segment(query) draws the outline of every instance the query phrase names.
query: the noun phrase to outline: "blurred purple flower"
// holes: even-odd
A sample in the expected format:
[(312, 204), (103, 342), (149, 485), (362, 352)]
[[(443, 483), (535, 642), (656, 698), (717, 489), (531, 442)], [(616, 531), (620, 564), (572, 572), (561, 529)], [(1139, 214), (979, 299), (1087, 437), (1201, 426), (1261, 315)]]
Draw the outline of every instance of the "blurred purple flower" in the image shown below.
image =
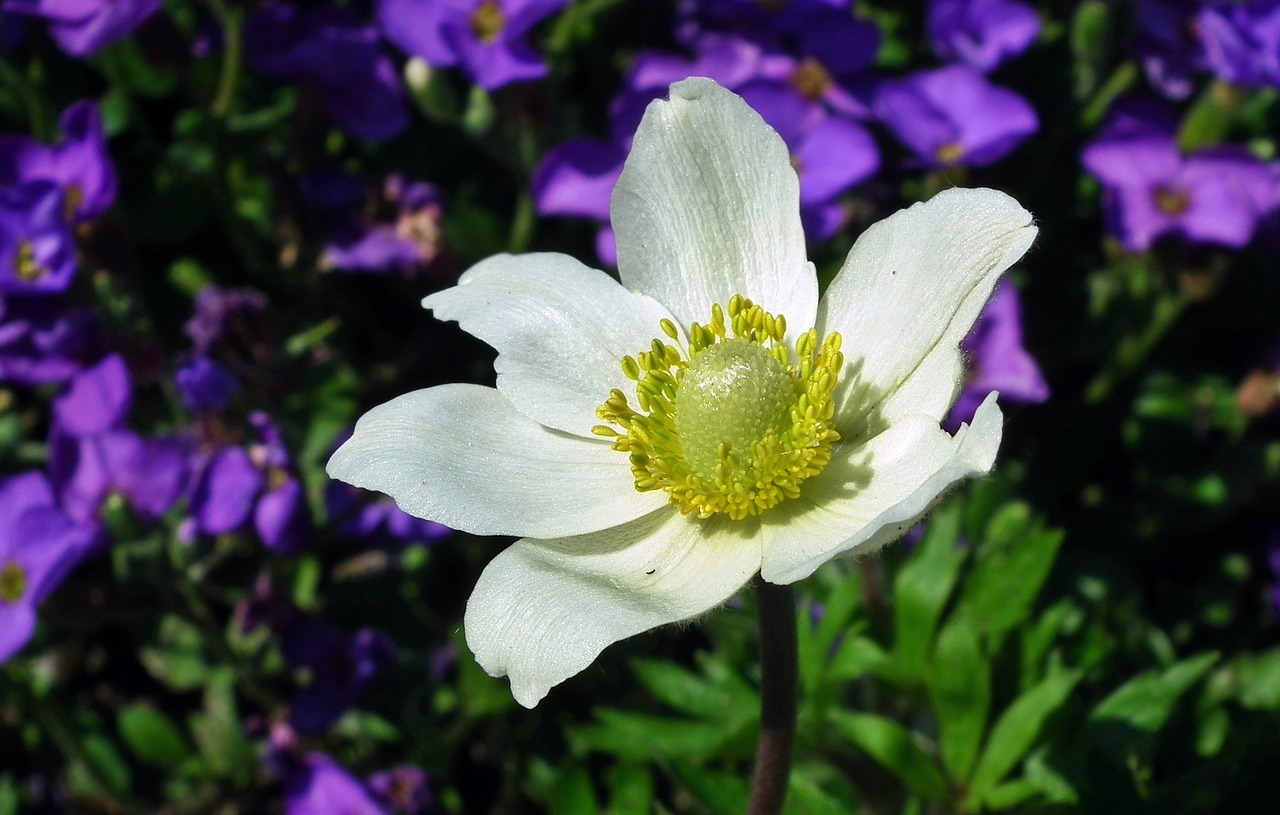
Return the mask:
[(1002, 279), (969, 334), (961, 343), (968, 371), (965, 386), (942, 426), (950, 432), (956, 432), (961, 423), (969, 422), (980, 404), (993, 391), (998, 391), (1001, 402), (1036, 404), (1049, 399), (1048, 386), (1036, 362), (1023, 346), (1020, 304), (1016, 289), (1007, 279)]
[(194, 343), (197, 354), (208, 354), (217, 344), (223, 340), (234, 325), (245, 318), (262, 314), (267, 308), (267, 299), (261, 292), (250, 288), (223, 289), (213, 284), (204, 287), (196, 297), (194, 303), (195, 312), (183, 329)]
[(405, 53), (421, 58), (434, 67), (460, 67), (481, 87), (491, 91), (512, 82), (536, 79), (546, 75), (547, 67), (524, 39), (535, 25), (564, 7), (568, 0), (378, 0), (376, 15), (385, 36)]
[(36, 606), (56, 588), (66, 575), (93, 546), (95, 535), (93, 530), (77, 525), (56, 506), (52, 489), (42, 473), (33, 471), (0, 479), (0, 663), (10, 658), (27, 644), (34, 632), (36, 620)]
[(1193, 75), (1204, 69), (1204, 57), (1200, 39), (1199, 27), (1195, 16), (1202, 4), (1201, 0), (1137, 0), (1133, 49), (1150, 83), (1164, 96), (1175, 99), (1187, 99), (1193, 88)]
[(1038, 119), (1031, 105), (1013, 91), (990, 84), (982, 74), (967, 65), (960, 64), (917, 73), (902, 79), (887, 81), (881, 85), (875, 99), (875, 114), (926, 167), (985, 166), (1000, 160), (1038, 129)]
[(370, 791), (380, 802), (401, 815), (427, 815), (431, 810), (433, 801), (430, 790), (428, 774), (417, 766), (405, 764), (374, 774), (368, 778), (367, 786)]
[(84, 361), (97, 349), (96, 322), (86, 309), (69, 309), (56, 298), (7, 296), (0, 292), (0, 382), (31, 386), (70, 379), (82, 368)]
[(56, 145), (48, 145), (23, 136), (0, 136), (0, 186), (12, 186), (31, 181), (52, 181), (62, 188), (65, 196), (65, 215), (76, 223), (97, 218), (114, 203), (117, 192), (117, 175), (109, 154), (97, 104), (89, 99), (68, 106), (60, 118), (61, 139)]
[(285, 815), (389, 815), (388, 811), (376, 803), (362, 783), (329, 756), (319, 753), (311, 753), (295, 766), (285, 779), (284, 798)]
[(76, 57), (90, 57), (106, 46), (125, 38), (163, 6), (161, 0), (4, 0), (3, 7), (5, 11), (49, 20), (49, 32), (64, 52)]
[(303, 488), (294, 471), (292, 459), (282, 441), (275, 425), (264, 413), (256, 412), (250, 415), (250, 421), (258, 431), (261, 441), (248, 449), (229, 447), (206, 457), (195, 480), (189, 503), (189, 509), (194, 520), (195, 532), (213, 535), (235, 532), (251, 522), (263, 543), (271, 552), (284, 555), (297, 553), (305, 547), (311, 531), (311, 519)]
[(76, 270), (75, 242), (65, 216), (66, 203), (62, 188), (50, 181), (32, 181), (14, 186), (0, 186), (0, 294), (54, 294), (64, 291), (70, 284)]
[(122, 356), (113, 353), (81, 372), (53, 402), (53, 413), (55, 422), (62, 433), (76, 437), (86, 437), (114, 429), (121, 425), (131, 409), (133, 403), (132, 380)]
[(1253, 0), (1247, 3), (1217, 3), (1200, 9), (1196, 21), (1208, 68), (1222, 81), (1246, 87), (1280, 86), (1280, 0)]
[(743, 35), (772, 39), (780, 34), (792, 34), (803, 29), (810, 15), (817, 11), (838, 11), (848, 16), (852, 14), (849, 0), (782, 0), (778, 3), (759, 0), (681, 0), (678, 4), (677, 36), (684, 42), (692, 43), (715, 31), (733, 31)]
[(926, 9), (926, 27), (931, 46), (938, 57), (946, 61), (961, 61), (981, 71), (989, 72), (1008, 59), (1018, 55), (1031, 46), (1040, 32), (1040, 19), (1035, 9), (1017, 0), (930, 0)]
[(303, 736), (320, 736), (349, 708), (355, 704), (381, 672), (395, 660), (396, 644), (383, 632), (366, 628), (349, 635), (332, 623), (320, 617), (299, 615), (279, 632), (282, 654), (293, 671), (306, 671), (310, 682), (291, 699), (289, 720), (292, 727)]
[(357, 218), (351, 211), (343, 212), (325, 247), (321, 262), (323, 266), (351, 272), (412, 272), (429, 267), (442, 250), (443, 196), (436, 187), (428, 183), (413, 181), (397, 174), (386, 177), (371, 215), (362, 212)]
[(771, 82), (753, 82), (738, 90), (744, 99), (779, 133), (789, 149), (800, 183), (800, 207), (806, 235), (813, 240), (826, 240), (836, 233), (845, 221), (845, 208), (837, 199), (852, 187), (872, 176), (879, 169), (880, 157), (874, 140), (860, 125), (852, 120), (819, 112), (816, 117), (806, 110), (805, 102), (783, 87)]
[(299, 83), (310, 88), (340, 126), (355, 137), (375, 141), (386, 141), (400, 134), (409, 124), (406, 102), (396, 68), (383, 51), (376, 28), (350, 9), (326, 6), (304, 11), (283, 2), (257, 9), (246, 21), (244, 33), (245, 54), (252, 69), (274, 80)]
[(212, 358), (204, 355), (194, 355), (183, 362), (175, 373), (174, 383), (185, 406), (190, 410), (198, 413), (222, 411), (240, 391), (239, 382), (229, 370)]
[(1081, 161), (1086, 169), (1100, 180), (1104, 188), (1103, 205), (1109, 229), (1128, 251), (1146, 251), (1158, 237), (1175, 235), (1189, 241), (1239, 248), (1249, 243), (1260, 219), (1280, 203), (1280, 183), (1274, 170), (1241, 148), (1228, 146), (1209, 148), (1183, 156), (1176, 144), (1173, 118), (1164, 111), (1135, 102), (1118, 105), (1107, 126), (1083, 152)]
[(337, 481), (330, 481), (326, 487), (327, 516), (335, 534), (340, 537), (377, 542), (381, 541), (418, 542), (436, 540), (451, 534), (452, 530), (440, 524), (411, 516), (399, 509), (391, 499), (385, 496), (376, 497), (371, 493)]

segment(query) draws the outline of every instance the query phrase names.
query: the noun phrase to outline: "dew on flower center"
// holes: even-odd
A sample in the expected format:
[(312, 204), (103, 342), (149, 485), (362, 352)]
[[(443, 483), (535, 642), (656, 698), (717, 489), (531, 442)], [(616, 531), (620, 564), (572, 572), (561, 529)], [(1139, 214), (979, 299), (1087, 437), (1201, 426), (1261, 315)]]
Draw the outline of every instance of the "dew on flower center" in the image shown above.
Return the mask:
[(9, 603), (16, 603), (22, 599), (26, 591), (26, 574), (24, 570), (18, 563), (11, 561), (0, 567), (0, 602)]
[(504, 28), (506, 20), (505, 15), (497, 0), (485, 0), (474, 12), (470, 21), (472, 30), (477, 39), (487, 45), (493, 43)]
[(45, 276), (47, 270), (39, 264), (35, 257), (34, 245), (29, 241), (23, 241), (19, 243), (15, 263), (15, 267), (18, 278), (24, 282), (31, 283), (36, 281)]
[[(648, 350), (622, 360), (623, 373), (636, 383), (636, 409), (621, 391), (615, 389), (596, 414), (611, 425), (596, 425), (595, 434), (614, 439), (613, 449), (628, 453), (637, 491), (664, 490), (681, 512), (705, 519), (721, 513), (738, 520), (759, 514), (786, 499), (798, 497), (801, 483), (823, 470), (831, 458), (832, 444), (840, 439), (832, 423), (835, 405), (832, 397), (843, 363), (840, 334), (832, 333), (820, 341), (816, 330), (808, 330), (791, 348), (785, 343), (786, 321), (736, 294), (725, 310), (714, 304), (708, 325), (691, 325), (687, 350), (656, 338)], [(677, 327), (664, 319), (660, 327), (669, 340), (678, 341)]]

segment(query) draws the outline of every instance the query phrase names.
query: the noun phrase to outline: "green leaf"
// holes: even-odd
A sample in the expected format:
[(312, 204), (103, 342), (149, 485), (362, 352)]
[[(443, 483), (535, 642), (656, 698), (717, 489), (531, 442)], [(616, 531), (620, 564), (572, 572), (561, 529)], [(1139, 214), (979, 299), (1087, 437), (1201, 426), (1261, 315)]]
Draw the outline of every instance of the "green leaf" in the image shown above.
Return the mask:
[(253, 748), (245, 737), (235, 697), (235, 673), (228, 667), (219, 667), (208, 673), (204, 697), (204, 711), (191, 714), (189, 721), (190, 730), (201, 755), (205, 760), (211, 773), (217, 777), (227, 779), (236, 787), (246, 787), (257, 765), (257, 759)]
[(921, 676), (940, 619), (957, 580), (960, 568), (967, 556), (967, 551), (956, 546), (961, 520), (961, 504), (953, 501), (930, 517), (926, 534), (917, 549), (899, 570), (894, 583), (895, 633), (893, 654), (907, 677), (916, 678)]
[(142, 648), (139, 658), (150, 675), (174, 691), (183, 692), (194, 690), (203, 686), (208, 679), (210, 669), (204, 656), (203, 639), (200, 630), (192, 624), (175, 615), (165, 615), (160, 622), (158, 635), (159, 645)]
[(1002, 714), (993, 727), (982, 755), (969, 783), (970, 795), (975, 802), (984, 801), (994, 808), (999, 808), (987, 795), (1016, 766), (1033, 746), (1048, 718), (1062, 706), (1082, 676), (1077, 670), (1049, 676), (1017, 698)]
[(1235, 670), (1240, 704), (1246, 708), (1256, 710), (1280, 710), (1280, 647), (1256, 655), (1248, 654), (1237, 657), (1232, 666)]
[(80, 778), (73, 786), (85, 788), (91, 791), (100, 783), (104, 785), (113, 793), (123, 794), (131, 787), (132, 777), (130, 767), (113, 741), (101, 733), (94, 732), (83, 736), (80, 741), (80, 751), (76, 761), (72, 763), (73, 777)]
[(750, 720), (740, 723), (708, 722), (654, 717), (608, 709), (597, 711), (597, 723), (577, 728), (569, 733), (570, 747), (577, 755), (593, 751), (610, 753), (625, 759), (648, 761), (657, 756), (670, 757), (705, 758), (716, 755), (728, 744), (742, 739), (750, 730)]
[(1089, 717), (1089, 726), (1095, 742), (1114, 754), (1125, 754), (1137, 737), (1154, 733), (1166, 723), (1179, 699), (1206, 674), (1219, 658), (1217, 653), (1210, 652), (1191, 657), (1162, 670), (1147, 671), (1135, 677), (1112, 693), (1096, 706)]
[(551, 811), (559, 815), (598, 815), (599, 809), (589, 775), (582, 768), (574, 767), (561, 770), (551, 791)]
[(671, 767), (673, 773), (691, 795), (711, 810), (714, 815), (741, 815), (746, 809), (750, 793), (747, 782), (737, 775), (719, 772), (702, 768), (685, 761), (675, 761)]
[(17, 815), (20, 801), (18, 786), (12, 776), (6, 773), (0, 776), (0, 815)]
[(835, 710), (829, 713), (829, 722), (836, 731), (899, 778), (909, 790), (922, 797), (937, 802), (945, 800), (948, 788), (947, 781), (934, 759), (919, 746), (911, 732), (895, 721), (874, 715)]
[(714, 685), (697, 674), (663, 660), (637, 660), (633, 668), (641, 682), (657, 698), (677, 711), (705, 719), (739, 721), (753, 718), (759, 706), (757, 697), (747, 686), (726, 684)]
[(610, 791), (610, 801), (607, 815), (649, 815), (653, 812), (654, 794), (653, 781), (647, 769), (642, 764), (622, 763), (612, 768), (608, 775), (608, 780)]
[(1022, 503), (1011, 503), (1000, 510), (989, 524), (986, 539), (977, 547), (972, 570), (967, 578), (956, 616), (967, 615), (978, 630), (987, 636), (988, 654), (997, 651), (1005, 635), (1014, 628), (1028, 620), (1035, 600), (1052, 567), (1064, 534), (1059, 530), (1044, 530), (1033, 520), (1030, 508)]
[(143, 705), (131, 705), (120, 710), (117, 716), (117, 727), (121, 738), (130, 751), (144, 764), (164, 769), (172, 768), (188, 758), (191, 750), (180, 729), (165, 714)]
[(952, 617), (939, 635), (930, 668), (926, 676), (926, 687), (939, 721), (940, 749), (944, 764), (955, 779), (967, 779), (975, 764), (986, 726), (991, 697), (991, 668), (980, 647), (977, 631), (963, 618)]
[(849, 804), (826, 793), (816, 781), (793, 770), (789, 781), (788, 794), (783, 811), (785, 815), (848, 815), (851, 811)]
[(844, 681), (855, 679), (889, 662), (890, 657), (876, 642), (866, 637), (850, 635), (839, 647), (835, 654), (831, 657), (827, 674), (830, 679)]

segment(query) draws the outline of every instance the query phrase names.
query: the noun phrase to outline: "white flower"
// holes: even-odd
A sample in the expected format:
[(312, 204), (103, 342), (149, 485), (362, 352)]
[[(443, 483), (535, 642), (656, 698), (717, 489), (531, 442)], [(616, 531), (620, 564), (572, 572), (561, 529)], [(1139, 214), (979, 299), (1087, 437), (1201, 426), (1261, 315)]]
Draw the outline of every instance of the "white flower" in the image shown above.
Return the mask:
[(1001, 438), (1002, 417), (992, 397), (954, 437), (939, 429), (963, 379), (959, 347), (1002, 273), (1028, 249), (1037, 233), (1029, 213), (997, 191), (953, 189), (889, 217), (862, 234), (821, 301), (799, 221), (798, 181), (781, 138), (739, 98), (708, 79), (693, 78), (671, 85), (670, 99), (649, 105), (611, 202), (621, 283), (562, 254), (497, 256), (472, 267), (454, 287), (427, 297), (423, 305), (497, 348), (497, 389), (457, 383), (408, 393), (368, 412), (328, 464), (332, 477), (391, 495), (405, 511), (474, 534), (523, 537), (486, 566), (464, 615), (467, 641), (480, 665), (494, 676), (509, 675), (515, 699), (531, 708), (555, 685), (586, 668), (607, 645), (651, 628), (700, 615), (727, 600), (756, 574), (773, 583), (797, 582), (834, 557), (869, 551), (896, 538), (960, 479), (990, 471)]

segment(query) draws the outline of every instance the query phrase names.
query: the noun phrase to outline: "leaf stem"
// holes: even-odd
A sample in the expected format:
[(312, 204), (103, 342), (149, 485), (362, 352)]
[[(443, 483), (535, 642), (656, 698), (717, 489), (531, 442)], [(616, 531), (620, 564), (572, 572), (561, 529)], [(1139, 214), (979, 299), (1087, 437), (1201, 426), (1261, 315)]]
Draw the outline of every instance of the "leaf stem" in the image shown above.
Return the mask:
[(786, 797), (797, 714), (797, 641), (795, 596), (792, 587), (759, 581), (756, 586), (757, 592), (762, 670), (761, 722), (752, 787), (746, 815), (779, 815)]

